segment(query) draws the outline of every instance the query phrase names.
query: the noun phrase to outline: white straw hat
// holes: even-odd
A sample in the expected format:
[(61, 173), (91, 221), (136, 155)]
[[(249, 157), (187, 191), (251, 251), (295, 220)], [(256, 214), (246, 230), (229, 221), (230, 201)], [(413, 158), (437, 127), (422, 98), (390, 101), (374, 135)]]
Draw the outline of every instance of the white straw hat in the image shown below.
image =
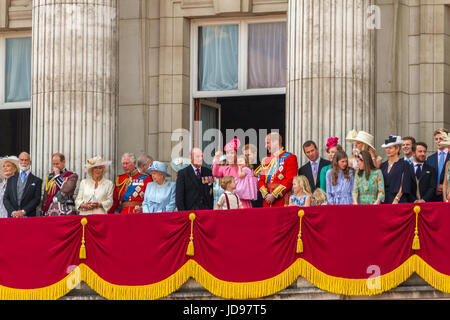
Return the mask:
[(86, 169), (90, 169), (96, 167), (104, 166), (105, 167), (111, 165), (112, 161), (108, 161), (102, 160), (104, 159), (99, 156), (96, 156), (96, 157), (88, 159), (86, 164), (85, 167)]
[(346, 141), (353, 143), (358, 142), (364, 143), (370, 147), (375, 150), (374, 143), (374, 136), (364, 131), (355, 132), (357, 131), (353, 130), (347, 134)]
[(444, 140), (439, 143), (442, 147), (446, 146), (446, 147), (450, 146), (450, 137), (447, 133), (443, 132), (442, 131), (441, 136)]
[(13, 163), (16, 167), (19, 172), (20, 170), (19, 163), (19, 159), (15, 156), (5, 156), (7, 157), (0, 158), (0, 178), (2, 179), (6, 178), (5, 177), (3, 173), (3, 166), (5, 162), (9, 162)]

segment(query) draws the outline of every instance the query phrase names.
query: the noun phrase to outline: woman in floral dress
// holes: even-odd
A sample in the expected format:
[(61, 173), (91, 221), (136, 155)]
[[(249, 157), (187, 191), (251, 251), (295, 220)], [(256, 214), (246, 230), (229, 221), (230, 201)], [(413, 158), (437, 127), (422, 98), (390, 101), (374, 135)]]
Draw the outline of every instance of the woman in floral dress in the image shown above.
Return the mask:
[(363, 149), (357, 157), (358, 171), (355, 177), (352, 194), (353, 196), (353, 204), (380, 204), (385, 200), (384, 181), (382, 171), (376, 168), (373, 162), (371, 154)]

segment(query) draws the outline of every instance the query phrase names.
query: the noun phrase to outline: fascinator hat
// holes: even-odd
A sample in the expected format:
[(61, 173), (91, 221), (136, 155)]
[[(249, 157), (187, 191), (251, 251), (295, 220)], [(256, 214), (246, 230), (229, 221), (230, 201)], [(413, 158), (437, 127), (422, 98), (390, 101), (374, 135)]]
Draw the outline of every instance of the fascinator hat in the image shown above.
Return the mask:
[(330, 137), (327, 142), (327, 146), (326, 150), (328, 153), (330, 149), (335, 146), (338, 145), (339, 141), (340, 140), (336, 137)]
[(239, 139), (237, 138), (235, 138), (231, 140), (225, 145), (224, 150), (226, 152), (230, 150), (238, 150), (241, 144)]
[(401, 136), (389, 136), (389, 138), (385, 140), (385, 144), (384, 144), (380, 147), (385, 148), (397, 145), (401, 145), (403, 143), (402, 138)]

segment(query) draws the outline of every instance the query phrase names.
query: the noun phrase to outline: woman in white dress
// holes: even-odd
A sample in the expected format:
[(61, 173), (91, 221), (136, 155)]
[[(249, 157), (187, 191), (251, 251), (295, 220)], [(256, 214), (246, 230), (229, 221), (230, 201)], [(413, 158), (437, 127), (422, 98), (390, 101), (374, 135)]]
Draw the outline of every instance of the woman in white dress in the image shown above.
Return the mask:
[(113, 182), (103, 177), (108, 167), (111, 163), (111, 161), (105, 161), (100, 157), (99, 156), (87, 160), (86, 168), (90, 177), (81, 181), (79, 191), (75, 201), (76, 209), (79, 211), (80, 215), (106, 214), (113, 204), (113, 194), (114, 186)]
[(13, 156), (11, 157), (7, 157), (0, 159), (0, 218), (7, 218), (8, 214), (6, 209), (3, 204), (3, 198), (6, 188), (7, 184), (7, 180), (14, 175), (19, 172), (19, 159)]
[(141, 212), (146, 213), (171, 212), (175, 211), (176, 207), (175, 195), (176, 183), (171, 181), (167, 181), (166, 178), (172, 176), (167, 171), (167, 165), (155, 160), (150, 168), (153, 182), (149, 183), (146, 188)]

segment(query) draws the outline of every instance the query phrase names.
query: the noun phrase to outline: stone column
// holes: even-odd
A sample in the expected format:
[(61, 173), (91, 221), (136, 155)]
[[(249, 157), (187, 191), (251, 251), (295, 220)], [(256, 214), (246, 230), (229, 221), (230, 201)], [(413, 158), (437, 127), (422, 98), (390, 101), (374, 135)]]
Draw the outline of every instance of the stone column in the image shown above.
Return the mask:
[[(326, 139), (331, 136), (339, 137), (345, 148), (344, 140), (348, 131), (352, 129), (363, 130), (374, 134), (374, 31), (367, 28), (368, 11), (367, 7), (372, 4), (372, 0), (289, 0), (288, 17), (288, 52), (287, 117), (287, 149), (297, 154), (302, 162), (305, 158), (302, 151), (302, 143), (310, 139), (317, 142), (322, 154), (325, 154)], [(348, 144), (345, 150), (352, 150)]]
[[(87, 1), (65, 0), (33, 0), (33, 31), (31, 137), (31, 150), (34, 172), (39, 176), (44, 176), (51, 168), (51, 155), (57, 151), (65, 154), (67, 167), (79, 174), (85, 174), (84, 166), (87, 158), (97, 155), (114, 162), (116, 158), (116, 115), (118, 88), (118, 39), (117, 0), (93, 0)], [(113, 165), (108, 176), (114, 176)], [(128, 123), (131, 128), (134, 123)]]

